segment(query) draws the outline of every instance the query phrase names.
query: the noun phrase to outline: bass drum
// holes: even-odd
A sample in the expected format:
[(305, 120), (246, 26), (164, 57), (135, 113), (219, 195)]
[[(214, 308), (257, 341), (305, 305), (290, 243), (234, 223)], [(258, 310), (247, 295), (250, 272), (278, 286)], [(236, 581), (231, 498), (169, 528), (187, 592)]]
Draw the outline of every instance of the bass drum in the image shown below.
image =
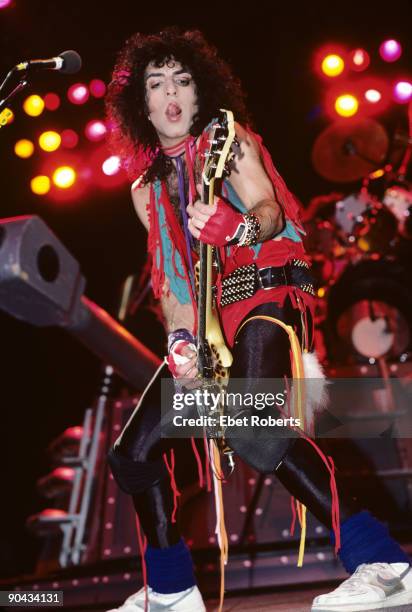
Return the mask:
[(382, 259), (380, 260), (364, 260), (354, 264), (349, 264), (336, 283), (330, 288), (327, 310), (327, 348), (331, 361), (359, 361), (383, 357), (395, 359), (410, 348), (412, 333), (412, 291), (410, 275), (398, 262)]

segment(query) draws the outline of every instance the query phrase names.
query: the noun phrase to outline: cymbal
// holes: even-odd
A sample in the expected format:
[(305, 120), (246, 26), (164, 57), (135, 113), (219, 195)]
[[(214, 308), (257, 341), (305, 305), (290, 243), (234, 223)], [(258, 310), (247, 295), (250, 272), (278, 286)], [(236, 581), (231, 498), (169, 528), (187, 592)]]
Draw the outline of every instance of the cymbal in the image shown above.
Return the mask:
[(350, 182), (365, 177), (384, 164), (389, 144), (389, 139), (385, 129), (381, 124), (374, 120), (365, 118), (355, 121), (339, 121), (326, 128), (317, 138), (312, 149), (312, 162), (315, 169), (319, 174), (330, 181), (339, 182)]

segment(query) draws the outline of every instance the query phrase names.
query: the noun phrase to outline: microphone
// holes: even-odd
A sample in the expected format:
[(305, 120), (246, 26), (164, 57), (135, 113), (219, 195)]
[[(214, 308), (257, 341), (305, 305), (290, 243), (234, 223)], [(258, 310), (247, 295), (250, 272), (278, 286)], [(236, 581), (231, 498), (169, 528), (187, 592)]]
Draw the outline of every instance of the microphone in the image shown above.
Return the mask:
[(68, 50), (59, 54), (59, 56), (47, 59), (39, 59), (29, 60), (18, 64), (14, 67), (14, 71), (21, 72), (19, 71), (35, 70), (39, 71), (44, 70), (57, 70), (64, 74), (72, 74), (76, 73), (81, 69), (82, 63), (80, 55), (75, 50)]

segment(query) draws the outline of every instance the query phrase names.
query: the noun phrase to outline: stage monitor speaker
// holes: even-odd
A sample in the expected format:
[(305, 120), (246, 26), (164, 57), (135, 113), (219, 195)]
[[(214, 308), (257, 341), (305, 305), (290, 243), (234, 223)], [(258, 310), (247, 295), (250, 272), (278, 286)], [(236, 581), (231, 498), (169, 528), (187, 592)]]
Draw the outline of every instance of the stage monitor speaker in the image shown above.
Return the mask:
[(85, 280), (81, 273), (79, 264), (38, 215), (8, 218), (0, 220), (0, 308), (13, 316), (38, 326), (51, 325), (64, 325), (80, 300), (85, 286)]

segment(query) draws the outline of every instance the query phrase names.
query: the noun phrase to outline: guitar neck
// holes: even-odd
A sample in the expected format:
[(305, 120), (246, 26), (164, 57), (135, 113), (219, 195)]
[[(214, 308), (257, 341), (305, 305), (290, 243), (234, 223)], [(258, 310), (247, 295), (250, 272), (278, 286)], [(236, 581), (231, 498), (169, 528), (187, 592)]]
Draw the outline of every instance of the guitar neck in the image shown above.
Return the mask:
[[(198, 347), (199, 351), (198, 370), (202, 377), (209, 378), (212, 374), (211, 370), (212, 368), (210, 353), (207, 340), (207, 327), (212, 305), (212, 247), (206, 243), (200, 242), (200, 271), (199, 284), (198, 307)], [(202, 201), (205, 202), (213, 203), (214, 190), (213, 185), (214, 181), (211, 181), (209, 185), (202, 183)]]

